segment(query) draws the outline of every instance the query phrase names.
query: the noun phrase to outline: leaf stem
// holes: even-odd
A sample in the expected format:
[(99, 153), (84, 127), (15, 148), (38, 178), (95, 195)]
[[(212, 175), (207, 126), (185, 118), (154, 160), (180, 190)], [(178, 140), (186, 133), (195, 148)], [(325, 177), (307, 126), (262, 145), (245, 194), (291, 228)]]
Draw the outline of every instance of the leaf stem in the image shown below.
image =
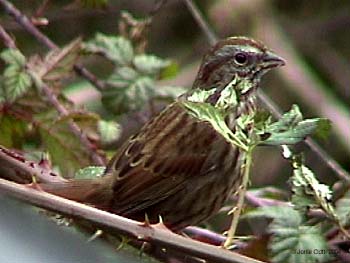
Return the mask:
[(233, 245), (234, 241), (235, 233), (238, 225), (240, 214), (241, 214), (244, 203), (244, 199), (247, 189), (247, 187), (249, 180), (250, 171), (252, 163), (252, 154), (254, 147), (255, 146), (248, 146), (247, 152), (245, 154), (245, 159), (244, 164), (243, 164), (241, 169), (244, 169), (244, 172), (241, 185), (238, 194), (238, 199), (237, 204), (233, 209), (233, 215), (230, 227), (228, 231), (227, 237), (224, 243), (224, 248), (228, 249)]

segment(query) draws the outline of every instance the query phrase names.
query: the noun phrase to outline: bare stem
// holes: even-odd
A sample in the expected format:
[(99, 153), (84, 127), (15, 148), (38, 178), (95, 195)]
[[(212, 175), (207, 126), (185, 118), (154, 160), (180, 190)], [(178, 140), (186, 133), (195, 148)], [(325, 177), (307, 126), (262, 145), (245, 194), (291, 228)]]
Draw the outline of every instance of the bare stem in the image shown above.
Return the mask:
[[(19, 10), (11, 3), (5, 0), (0, 0), (0, 4), (4, 7), (5, 11), (14, 18), (15, 21), (19, 24), (28, 32), (36, 38), (39, 42), (43, 44), (50, 49), (55, 49), (59, 47), (50, 39), (35, 27), (31, 21)], [(103, 90), (105, 87), (104, 82), (100, 81), (94, 75), (81, 65), (75, 64), (74, 68), (77, 73), (78, 74), (86, 79), (99, 90)]]
[(14, 49), (16, 48), (15, 42), (14, 41), (10, 36), (4, 29), (1, 25), (0, 23), (0, 38), (4, 40), (3, 41), (6, 47)]
[(197, 23), (206, 36), (210, 45), (214, 45), (217, 41), (218, 40), (217, 37), (212, 29), (204, 18), (202, 14), (195, 4), (194, 4), (192, 0), (183, 0), (186, 5), (188, 9), (191, 13)]
[(245, 154), (246, 154), (245, 159), (245, 161), (242, 167), (244, 171), (243, 177), (242, 180), (242, 184), (240, 187), (238, 194), (238, 199), (237, 204), (233, 211), (233, 216), (232, 220), (227, 236), (224, 246), (227, 250), (228, 249), (234, 244), (234, 240), (235, 234), (238, 224), (240, 215), (244, 204), (244, 200), (247, 189), (247, 187), (249, 180), (250, 170), (252, 163), (252, 153), (253, 147), (250, 146)]

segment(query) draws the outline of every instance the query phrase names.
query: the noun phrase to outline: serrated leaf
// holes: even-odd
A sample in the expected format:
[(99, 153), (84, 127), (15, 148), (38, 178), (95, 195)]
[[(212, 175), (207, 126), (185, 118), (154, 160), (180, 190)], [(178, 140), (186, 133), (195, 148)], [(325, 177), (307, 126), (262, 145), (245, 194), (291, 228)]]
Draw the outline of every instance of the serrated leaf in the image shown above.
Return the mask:
[(293, 106), (292, 104), (291, 110), (285, 113), (278, 121), (274, 123), (269, 126), (269, 131), (271, 132), (278, 133), (287, 131), (290, 127), (294, 127), (296, 125), (301, 121), (302, 121), (303, 117), (298, 106), (294, 104)]
[(29, 88), (32, 84), (32, 80), (28, 73), (25, 72), (24, 69), (16, 65), (12, 64), (8, 66), (5, 69), (3, 76), (3, 93), (5, 94), (6, 100), (12, 102), (23, 95)]
[(292, 109), (288, 112), (284, 114), (280, 120), (269, 125), (265, 128), (263, 132), (269, 135), (262, 143), (266, 145), (288, 145), (295, 144), (303, 140), (308, 136), (314, 133), (320, 134), (322, 136), (326, 136), (329, 130), (330, 126), (330, 122), (325, 119), (321, 118), (317, 118), (302, 120), (302, 115), (299, 109), (296, 105), (293, 105)]
[(57, 115), (55, 112), (52, 111), (43, 113), (40, 115), (35, 116), (42, 142), (46, 148), (47, 151), (50, 155), (54, 166), (58, 166), (62, 175), (67, 178), (73, 177), (76, 171), (81, 168), (86, 166), (90, 163), (90, 159), (79, 139), (74, 135), (69, 127), (68, 122), (55, 122)]
[(64, 47), (51, 51), (47, 54), (43, 60), (37, 57), (32, 57), (29, 62), (29, 65), (32, 71), (41, 79), (45, 81), (54, 81), (59, 80), (65, 77), (72, 72), (72, 69), (77, 60), (79, 56), (79, 52), (81, 48), (81, 39), (79, 38), (70, 43)]
[(247, 138), (245, 134), (238, 129), (234, 134), (228, 127), (226, 123), (223, 115), (220, 110), (208, 103), (195, 102), (187, 101), (182, 102), (182, 103), (187, 111), (196, 118), (200, 119), (198, 120), (209, 122), (215, 130), (219, 132), (226, 140), (234, 145), (239, 147), (247, 151)]
[(118, 67), (113, 74), (112, 73), (108, 80), (108, 83), (113, 85), (114, 86), (119, 86), (114, 84), (116, 83), (114, 82), (121, 81), (125, 81), (128, 83), (132, 83), (136, 78), (140, 77), (139, 73), (132, 68), (130, 67), (125, 66), (123, 67)]
[[(304, 262), (325, 262), (331, 258), (327, 253), (321, 253), (322, 249), (328, 249), (326, 241), (323, 236), (321, 230), (318, 226), (311, 226), (305, 225), (305, 220), (300, 212), (288, 206), (267, 206), (265, 207), (260, 207), (251, 211), (244, 215), (245, 218), (265, 217), (273, 219), (272, 223), (268, 226), (268, 231), (271, 235), (271, 240), (269, 245), (269, 249), (271, 253), (271, 262), (278, 262), (295, 263)], [(308, 254), (298, 254), (297, 251), (303, 251)], [(317, 249), (320, 253), (314, 253)]]
[(98, 130), (100, 135), (101, 141), (103, 144), (107, 144), (115, 141), (120, 137), (121, 133), (121, 129), (120, 125), (116, 122), (114, 121), (110, 121), (100, 120), (98, 123)]
[(7, 64), (17, 65), (18, 67), (22, 67), (25, 65), (26, 61), (25, 56), (17, 49), (6, 49), (0, 53), (0, 58)]
[(269, 228), (269, 232), (273, 235), (269, 246), (271, 254), (271, 261), (276, 263), (283, 262), (289, 263), (310, 262), (310, 263), (317, 262), (328, 262), (332, 257), (327, 253), (328, 249), (327, 243), (319, 227), (303, 225), (301, 218), (289, 217), (274, 219)]
[(106, 168), (107, 167), (101, 166), (89, 166), (78, 170), (73, 178), (81, 180), (80, 179), (84, 180), (89, 179), (95, 179), (102, 176), (103, 175)]
[(296, 209), (299, 209), (303, 211), (310, 208), (310, 207), (321, 208), (330, 216), (335, 216), (334, 209), (331, 203), (332, 193), (328, 186), (324, 184), (319, 183), (311, 170), (298, 161), (294, 161), (293, 164), (294, 169), (292, 179), (292, 191), (293, 189), (292, 203), (295, 205)]
[(244, 218), (250, 218), (263, 217), (267, 218), (276, 219), (280, 218), (281, 219), (288, 218), (291, 220), (295, 220), (299, 221), (301, 220), (299, 212), (295, 210), (290, 206), (262, 206), (264, 207), (259, 207), (251, 211), (250, 211), (244, 215)]
[(147, 76), (139, 76), (136, 71), (131, 68), (127, 67), (122, 67), (115, 72), (108, 80), (109, 87), (102, 91), (102, 101), (104, 106), (110, 111), (116, 114), (120, 114), (141, 109), (154, 95), (155, 84), (153, 79)]
[(160, 73), (160, 71), (170, 65), (172, 63), (168, 60), (162, 59), (156, 56), (152, 55), (140, 54), (141, 55), (136, 55), (133, 60), (133, 63), (137, 71), (138, 71), (143, 74), (150, 75), (156, 75)]
[(24, 141), (24, 137), (27, 130), (27, 125), (25, 122), (14, 117), (0, 112), (0, 144), (6, 147), (11, 148), (21, 148)]
[(310, 226), (304, 225), (304, 220), (301, 214), (291, 207), (285, 206), (271, 206), (269, 207), (260, 207), (246, 214), (244, 217), (248, 218), (265, 217), (273, 219), (272, 223), (270, 224), (268, 232), (273, 236), (270, 245), (270, 250), (272, 255), (271, 262), (318, 262), (317, 260), (321, 260), (319, 263), (329, 259), (328, 256), (323, 258), (324, 255), (310, 254), (306, 256), (297, 254), (297, 251), (304, 251), (310, 248), (312, 252), (316, 249), (327, 249), (327, 244), (319, 228), (314, 226)]
[(87, 52), (95, 53), (100, 54), (104, 56), (119, 66), (125, 66), (131, 64), (134, 54), (133, 48), (130, 41), (122, 37), (119, 37), (97, 33), (95, 38), (85, 43), (84, 48)]

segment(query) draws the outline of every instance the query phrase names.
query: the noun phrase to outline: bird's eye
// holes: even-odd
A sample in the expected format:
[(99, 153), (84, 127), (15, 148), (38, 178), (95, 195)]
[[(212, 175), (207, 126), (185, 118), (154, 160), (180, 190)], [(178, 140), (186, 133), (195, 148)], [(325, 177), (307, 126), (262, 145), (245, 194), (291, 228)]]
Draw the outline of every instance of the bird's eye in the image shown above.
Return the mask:
[(234, 58), (235, 62), (239, 65), (243, 65), (246, 64), (247, 60), (248, 62), (247, 55), (243, 53), (238, 53), (236, 54), (235, 54)]

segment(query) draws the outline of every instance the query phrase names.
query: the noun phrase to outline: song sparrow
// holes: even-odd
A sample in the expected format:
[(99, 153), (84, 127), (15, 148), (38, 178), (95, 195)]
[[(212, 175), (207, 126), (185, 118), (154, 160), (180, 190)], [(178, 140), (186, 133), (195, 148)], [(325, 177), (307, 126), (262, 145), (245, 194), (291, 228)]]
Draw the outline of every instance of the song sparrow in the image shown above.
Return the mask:
[[(192, 89), (181, 96), (142, 128), (139, 133), (129, 139), (120, 149), (108, 165), (104, 177), (93, 180), (73, 180), (66, 183), (43, 184), (42, 188), (46, 191), (78, 201), (87, 203), (130, 218), (143, 221), (146, 213), (151, 222), (157, 222), (160, 216), (169, 228), (176, 230), (201, 222), (217, 212), (233, 191), (237, 190), (241, 182), (242, 151), (228, 143), (207, 121), (201, 121), (190, 114), (183, 105), (183, 101), (192, 101), (200, 103), (208, 103), (225, 111), (228, 116), (227, 120), (229, 128), (235, 130), (235, 119), (243, 113), (254, 111), (256, 107), (255, 94), (262, 75), (272, 68), (284, 65), (284, 61), (259, 42), (243, 37), (232, 37), (218, 42), (204, 57)], [(234, 104), (229, 98), (233, 92), (239, 104)]]

